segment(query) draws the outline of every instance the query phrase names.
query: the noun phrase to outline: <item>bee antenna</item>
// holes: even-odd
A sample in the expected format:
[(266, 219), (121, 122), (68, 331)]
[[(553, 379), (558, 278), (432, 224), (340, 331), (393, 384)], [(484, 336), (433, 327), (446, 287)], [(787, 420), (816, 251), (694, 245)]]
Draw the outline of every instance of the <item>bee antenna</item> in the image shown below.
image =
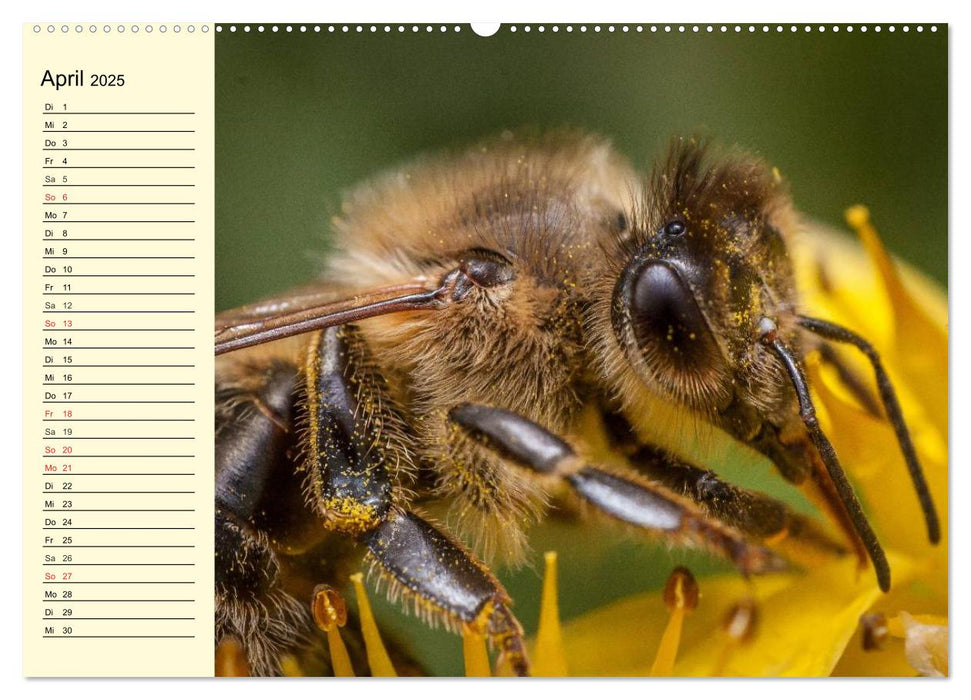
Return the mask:
[(780, 339), (774, 323), (765, 318), (761, 325), (763, 332), (760, 340), (782, 363), (791, 381), (798, 399), (801, 419), (828, 472), (843, 505), (874, 566), (881, 591), (887, 592), (890, 587), (891, 575), (886, 556), (839, 461), (833, 446), (821, 429), (805, 376), (793, 353)]
[(831, 322), (804, 316), (799, 316), (799, 324), (805, 329), (819, 336), (832, 341), (846, 343), (854, 346), (866, 356), (872, 366), (881, 400), (902, 452), (923, 512), (930, 542), (937, 545), (941, 536), (938, 515), (895, 391), (888, 375), (876, 350), (868, 341), (846, 328)]

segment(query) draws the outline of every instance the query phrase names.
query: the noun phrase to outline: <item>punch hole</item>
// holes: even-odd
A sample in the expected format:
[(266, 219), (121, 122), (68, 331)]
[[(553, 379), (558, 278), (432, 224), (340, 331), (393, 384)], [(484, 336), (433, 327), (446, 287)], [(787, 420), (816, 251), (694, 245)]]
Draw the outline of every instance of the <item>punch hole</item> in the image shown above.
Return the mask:
[(201, 27), (201, 31), (204, 33), (208, 33), (209, 31), (209, 25), (204, 25)]
[(117, 30), (118, 33), (124, 33), (125, 29), (124, 25), (118, 25)]

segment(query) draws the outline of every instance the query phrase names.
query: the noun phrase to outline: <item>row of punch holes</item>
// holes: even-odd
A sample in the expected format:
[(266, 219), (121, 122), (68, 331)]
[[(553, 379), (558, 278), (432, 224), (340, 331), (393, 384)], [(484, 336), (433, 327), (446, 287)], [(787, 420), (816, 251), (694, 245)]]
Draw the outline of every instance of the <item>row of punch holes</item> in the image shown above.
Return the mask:
[[(859, 32), (864, 33), (871, 31), (879, 33), (885, 30), (892, 33), (898, 30), (905, 32), (925, 32), (925, 25), (844, 25), (692, 25), (509, 25), (504, 30), (513, 33), (521, 32), (608, 33), (675, 33), (741, 33), (800, 32)], [(271, 33), (285, 32), (314, 33), (406, 33), (461, 32), (463, 27), (456, 25), (269, 25), (216, 25), (216, 31)], [(471, 31), (482, 36), (489, 36), (499, 29), (481, 31), (473, 25)], [(928, 31), (937, 32), (939, 27), (931, 25)]]
[[(33, 33), (40, 33), (46, 29), (46, 33), (53, 34), (59, 30), (63, 35), (73, 31), (77, 33), (96, 33), (100, 32), (108, 34), (114, 31), (120, 34), (127, 32), (135, 34), (141, 31), (149, 34), (156, 30), (161, 33), (172, 32), (177, 34), (182, 32), (193, 33), (197, 31), (196, 25), (162, 25), (154, 26), (150, 24), (146, 25), (117, 25), (116, 27), (106, 24), (101, 27), (93, 24), (87, 27), (79, 24), (72, 27), (66, 24), (59, 27), (48, 25), (44, 28), (40, 25), (33, 25)], [(197, 29), (203, 33), (207, 33), (211, 30), (209, 25), (200, 25)]]
[[(898, 30), (907, 33), (911, 31), (924, 32), (926, 27), (922, 25), (871, 25), (702, 25), (683, 25), (510, 25), (504, 29), (511, 33), (523, 32), (552, 33), (632, 33), (739, 33), (801, 32), (838, 33), (842, 31), (849, 33), (856, 31), (861, 33), (886, 31), (892, 33)], [(457, 25), (312, 25), (216, 25), (216, 31), (270, 33), (287, 32), (312, 33), (392, 33), (447, 32), (462, 32), (462, 27)], [(45, 31), (50, 34), (75, 32), (104, 33), (144, 32), (150, 34), (157, 29), (153, 25), (120, 25), (116, 27), (91, 25), (87, 27), (79, 24), (73, 27), (49, 25), (45, 28), (40, 25), (33, 25), (34, 34)], [(196, 25), (158, 25), (157, 32), (165, 33), (170, 30), (175, 33), (196, 31)], [(473, 25), (472, 31), (481, 36), (493, 35), (499, 28), (480, 30)], [(207, 25), (200, 25), (199, 30), (207, 34), (211, 28)], [(928, 31), (937, 33), (938, 27), (931, 24)]]

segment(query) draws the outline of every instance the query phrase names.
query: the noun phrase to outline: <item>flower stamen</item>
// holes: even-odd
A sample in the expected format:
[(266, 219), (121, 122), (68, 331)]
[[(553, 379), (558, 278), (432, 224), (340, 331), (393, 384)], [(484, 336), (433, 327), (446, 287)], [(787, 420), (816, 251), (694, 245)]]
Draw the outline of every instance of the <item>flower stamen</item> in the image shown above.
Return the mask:
[(724, 676), (732, 656), (737, 648), (752, 641), (755, 635), (758, 621), (758, 613), (755, 601), (751, 598), (746, 598), (733, 605), (723, 623), (723, 629), (727, 638), (717, 665), (710, 675), (715, 676)]
[(563, 645), (558, 606), (557, 561), (557, 552), (545, 552), (545, 566), (535, 658), (532, 671), (535, 676), (560, 677), (568, 675)]
[(860, 621), (862, 633), (862, 647), (864, 651), (881, 651), (886, 647), (886, 642), (889, 636), (889, 629), (886, 615), (882, 613), (868, 613), (861, 616)]
[(313, 591), (312, 610), (313, 618), (317, 626), (326, 633), (328, 642), (332, 667), (336, 677), (354, 677), (355, 675), (346, 647), (339, 632), (339, 628), (344, 626), (347, 620), (346, 607), (343, 599), (337, 591), (330, 586), (318, 585)]
[(361, 622), (361, 628), (371, 675), (375, 677), (396, 677), (397, 675), (382, 640), (363, 582), (363, 576), (360, 572), (350, 576), (355, 590)]
[(467, 625), (462, 631), (463, 653), (466, 677), (491, 677), (491, 668), (484, 635)]
[(679, 566), (673, 570), (667, 581), (663, 596), (664, 602), (670, 613), (669, 619), (661, 640), (650, 674), (654, 677), (665, 677), (673, 675), (673, 669), (680, 643), (684, 618), (687, 613), (692, 611), (698, 606), (699, 592), (697, 582), (687, 568)]

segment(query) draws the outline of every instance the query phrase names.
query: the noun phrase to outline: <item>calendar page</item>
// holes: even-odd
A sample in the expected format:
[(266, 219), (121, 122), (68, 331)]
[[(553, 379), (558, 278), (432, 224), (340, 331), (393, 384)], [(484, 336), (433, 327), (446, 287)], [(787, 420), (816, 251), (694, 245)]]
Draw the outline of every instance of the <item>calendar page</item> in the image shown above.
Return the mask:
[(114, 22), (28, 22), (22, 27), (23, 229), (22, 672), (29, 677), (389, 676), (708, 677), (949, 676), (948, 356), (948, 25), (944, 23), (320, 23)]

